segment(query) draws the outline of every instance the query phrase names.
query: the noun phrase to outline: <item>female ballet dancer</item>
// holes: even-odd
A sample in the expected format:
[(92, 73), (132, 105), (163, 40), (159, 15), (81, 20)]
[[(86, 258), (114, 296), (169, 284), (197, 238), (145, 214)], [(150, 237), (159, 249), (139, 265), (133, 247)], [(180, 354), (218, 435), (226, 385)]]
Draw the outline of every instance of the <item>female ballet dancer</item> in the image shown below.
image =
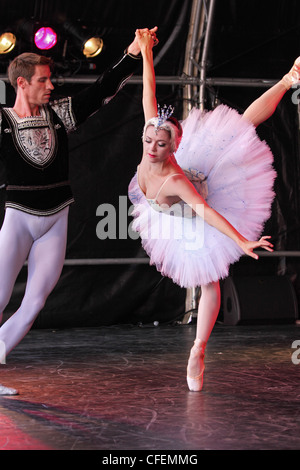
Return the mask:
[(133, 214), (133, 229), (139, 232), (143, 247), (159, 271), (181, 286), (186, 288), (201, 286), (201, 296), (198, 309), (196, 338), (190, 353), (187, 370), (187, 381), (190, 391), (200, 391), (203, 385), (204, 357), (205, 348), (217, 318), (220, 306), (220, 294), (219, 279), (227, 277), (230, 264), (238, 260), (243, 253), (258, 259), (253, 250), (260, 247), (271, 252), (273, 246), (266, 235), (254, 242), (261, 234), (264, 223), (269, 217), (274, 194), (272, 189), (276, 175), (272, 166), (273, 158), (268, 146), (258, 138), (254, 128), (270, 116), (285, 93), (299, 77), (300, 69), (296, 62), (290, 72), (278, 83), (266, 92), (248, 108), (242, 116), (234, 110), (222, 105), (211, 112), (202, 112), (194, 108), (182, 125), (170, 115), (170, 107), (157, 110), (151, 34), (137, 30), (136, 36), (140, 46), (143, 59), (143, 105), (145, 120), (143, 136), (143, 157), (129, 186), (129, 197), (134, 206)]

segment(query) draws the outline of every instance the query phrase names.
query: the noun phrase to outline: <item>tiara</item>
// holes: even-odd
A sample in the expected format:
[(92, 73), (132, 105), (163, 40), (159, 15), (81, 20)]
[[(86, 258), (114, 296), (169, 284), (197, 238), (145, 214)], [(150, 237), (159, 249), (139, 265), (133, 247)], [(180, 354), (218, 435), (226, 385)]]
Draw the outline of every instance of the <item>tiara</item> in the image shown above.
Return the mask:
[(157, 129), (163, 125), (167, 120), (167, 119), (171, 117), (174, 111), (174, 109), (170, 104), (167, 108), (167, 105), (164, 105), (162, 109), (158, 103), (157, 121), (156, 128)]

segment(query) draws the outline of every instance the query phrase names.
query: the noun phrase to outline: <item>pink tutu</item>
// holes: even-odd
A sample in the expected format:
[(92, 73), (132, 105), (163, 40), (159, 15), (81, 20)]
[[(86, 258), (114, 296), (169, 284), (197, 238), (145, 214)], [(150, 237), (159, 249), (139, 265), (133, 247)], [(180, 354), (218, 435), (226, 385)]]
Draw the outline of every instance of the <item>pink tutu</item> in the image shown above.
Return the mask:
[[(250, 240), (258, 240), (263, 230), (264, 224), (270, 216), (272, 202), (274, 197), (273, 186), (276, 174), (272, 166), (273, 156), (267, 144), (258, 138), (254, 126), (234, 110), (223, 105), (210, 112), (203, 112), (194, 108), (183, 123), (183, 138), (175, 156), (177, 161), (197, 190), (206, 200), (209, 205), (222, 215), (244, 236)], [(168, 210), (156, 210), (150, 205), (139, 187), (136, 173), (129, 186), (129, 197), (134, 207), (132, 214), (134, 218), (133, 229), (139, 233), (144, 248), (150, 259), (150, 264), (154, 264), (163, 275), (171, 278), (176, 284), (187, 288), (199, 286), (228, 276), (229, 266), (240, 258), (243, 252), (231, 239), (203, 221), (199, 216), (191, 217), (189, 207), (180, 203)]]

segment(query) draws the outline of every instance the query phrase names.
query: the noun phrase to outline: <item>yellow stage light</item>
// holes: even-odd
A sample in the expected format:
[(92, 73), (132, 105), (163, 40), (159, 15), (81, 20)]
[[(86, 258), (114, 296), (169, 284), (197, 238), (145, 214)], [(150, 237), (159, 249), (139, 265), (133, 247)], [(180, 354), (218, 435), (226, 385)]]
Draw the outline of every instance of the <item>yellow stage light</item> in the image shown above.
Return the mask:
[(6, 33), (1, 34), (0, 39), (0, 54), (5, 54), (11, 52), (15, 46), (16, 42), (16, 36), (12, 33), (8, 32), (4, 32)]
[(103, 46), (103, 40), (98, 37), (94, 37), (89, 39), (84, 43), (83, 49), (83, 53), (87, 58), (91, 58), (96, 56), (101, 53)]
[(103, 48), (104, 43), (101, 37), (95, 36), (90, 35), (86, 28), (79, 28), (79, 26), (67, 20), (63, 25), (66, 32), (72, 37), (75, 44), (81, 51), (86, 58), (93, 58), (100, 54)]

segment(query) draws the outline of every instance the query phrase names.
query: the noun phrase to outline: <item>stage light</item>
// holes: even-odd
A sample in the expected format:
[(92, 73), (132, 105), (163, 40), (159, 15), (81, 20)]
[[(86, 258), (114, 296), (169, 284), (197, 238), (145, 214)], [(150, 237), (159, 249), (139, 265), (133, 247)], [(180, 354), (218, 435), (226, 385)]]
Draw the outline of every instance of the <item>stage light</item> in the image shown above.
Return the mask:
[(87, 58), (91, 58), (95, 57), (100, 54), (103, 48), (103, 41), (101, 37), (95, 36), (94, 37), (87, 32), (87, 30), (82, 30), (78, 28), (78, 26), (68, 21), (64, 23), (64, 28), (73, 38), (73, 39), (82, 52)]
[(52, 28), (48, 27), (40, 27), (36, 32), (34, 36), (34, 40), (35, 44), (39, 49), (44, 50), (48, 50), (55, 46), (57, 42), (57, 35), (55, 31)]
[(12, 33), (8, 32), (4, 32), (0, 37), (0, 54), (6, 54), (10, 52), (14, 49), (16, 42), (16, 36)]
[(103, 40), (98, 37), (94, 37), (89, 39), (84, 43), (83, 50), (83, 54), (88, 58), (96, 57), (97, 55), (101, 53), (103, 46)]

